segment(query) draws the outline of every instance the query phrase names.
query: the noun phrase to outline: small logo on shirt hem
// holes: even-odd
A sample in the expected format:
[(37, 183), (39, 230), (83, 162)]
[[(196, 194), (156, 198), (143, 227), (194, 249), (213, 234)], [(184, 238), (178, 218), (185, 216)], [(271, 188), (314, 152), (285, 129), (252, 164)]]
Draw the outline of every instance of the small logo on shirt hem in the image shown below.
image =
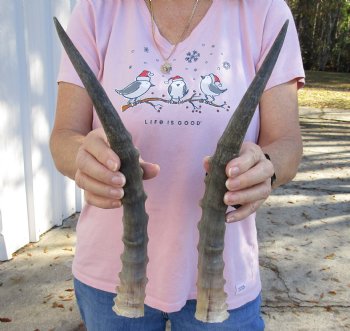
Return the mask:
[(242, 283), (241, 284), (237, 284), (236, 287), (236, 294), (240, 294), (244, 292), (245, 291), (247, 287), (246, 284)]

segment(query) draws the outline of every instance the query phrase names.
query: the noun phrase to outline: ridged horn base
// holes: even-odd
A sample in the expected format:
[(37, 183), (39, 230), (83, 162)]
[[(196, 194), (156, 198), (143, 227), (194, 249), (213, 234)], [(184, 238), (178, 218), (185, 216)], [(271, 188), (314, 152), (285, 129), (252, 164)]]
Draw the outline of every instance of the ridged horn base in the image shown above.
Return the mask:
[(117, 315), (130, 318), (138, 318), (144, 316), (144, 297), (145, 299), (144, 290), (144, 285), (140, 286), (136, 286), (132, 288), (127, 289), (123, 287), (117, 287), (117, 295), (114, 300), (115, 304), (112, 309)]
[[(145, 290), (148, 280), (146, 276), (146, 270), (148, 261), (147, 250), (148, 237), (147, 230), (148, 216), (145, 211), (145, 206), (146, 195), (142, 193), (137, 194), (137, 190), (132, 191), (132, 188), (128, 187), (129, 190), (125, 196), (123, 208), (124, 208), (123, 222), (124, 228), (122, 240), (124, 244), (124, 250), (121, 256), (122, 268), (119, 274), (120, 283), (116, 289), (117, 295), (114, 300), (115, 304), (113, 309), (118, 315), (131, 318), (144, 317), (144, 308)], [(132, 179), (132, 176), (126, 176), (127, 181), (129, 177), (129, 186)]]
[[(229, 313), (227, 312), (227, 308), (226, 299), (227, 295), (222, 291), (218, 291), (218, 293), (212, 293), (216, 291), (202, 288), (199, 292), (201, 294), (197, 298), (197, 305), (196, 309), (195, 318), (200, 321), (208, 323), (220, 323), (224, 321), (229, 317)], [(216, 298), (216, 301), (211, 300), (212, 296)], [(210, 308), (209, 304), (210, 302)]]

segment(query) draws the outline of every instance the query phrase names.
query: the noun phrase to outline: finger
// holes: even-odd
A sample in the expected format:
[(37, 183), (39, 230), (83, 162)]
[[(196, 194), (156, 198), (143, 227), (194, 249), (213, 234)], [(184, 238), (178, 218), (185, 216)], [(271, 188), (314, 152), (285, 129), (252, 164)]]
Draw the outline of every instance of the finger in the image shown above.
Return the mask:
[(266, 199), (262, 199), (262, 200), (255, 201), (242, 206), (238, 209), (230, 212), (226, 214), (226, 222), (229, 223), (236, 222), (242, 220), (247, 217), (253, 213), (257, 211), (257, 210), (260, 206), (265, 200)]
[(119, 170), (120, 166), (120, 160), (118, 156), (109, 146), (104, 133), (99, 130), (95, 130), (86, 136), (86, 137), (82, 146), (83, 150), (84, 149), (93, 156), (102, 164), (106, 166), (109, 170), (114, 171)]
[(229, 191), (225, 193), (224, 198), (224, 203), (229, 206), (238, 205), (244, 205), (259, 200), (263, 199), (263, 200), (267, 199), (271, 192), (271, 185), (269, 180), (265, 180), (264, 182), (246, 189), (237, 191)]
[(84, 197), (86, 202), (90, 205), (97, 206), (95, 207), (106, 209), (121, 208), (122, 204), (121, 200), (108, 199), (104, 197), (101, 197), (90, 192), (84, 191)]
[(120, 188), (113, 187), (109, 185), (106, 185), (92, 178), (78, 170), (75, 177), (75, 181), (78, 187), (92, 194), (105, 198), (109, 199), (118, 200), (122, 199), (124, 195), (124, 189)]
[(236, 177), (229, 177), (225, 183), (226, 187), (229, 191), (237, 191), (246, 188), (251, 187), (263, 182), (268, 179), (273, 175), (274, 171), (272, 163), (266, 159), (263, 159), (252, 168), (247, 171)]
[(113, 172), (107, 168), (97, 160), (89, 153), (86, 150), (82, 149), (78, 152), (76, 161), (78, 169), (81, 173), (85, 173), (88, 176), (102, 183), (116, 187), (123, 187), (126, 181), (125, 177), (122, 173), (118, 172)]
[(157, 176), (160, 170), (160, 166), (157, 164), (146, 162), (140, 157), (140, 165), (143, 172), (143, 178), (144, 180), (151, 179)]
[(235, 158), (228, 163), (226, 167), (226, 175), (229, 177), (234, 177), (245, 172), (252, 167), (265, 158), (265, 157), (261, 149), (258, 145), (252, 143), (246, 142), (242, 146), (239, 157)]

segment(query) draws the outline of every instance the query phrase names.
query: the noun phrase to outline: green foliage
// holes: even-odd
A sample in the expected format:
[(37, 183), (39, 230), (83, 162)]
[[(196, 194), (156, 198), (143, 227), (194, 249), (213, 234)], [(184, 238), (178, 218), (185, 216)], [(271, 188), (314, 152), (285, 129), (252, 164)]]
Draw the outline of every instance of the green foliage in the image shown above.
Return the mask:
[(328, 0), (289, 0), (288, 2), (294, 17), (299, 35), (304, 63), (306, 70), (312, 70), (350, 72), (350, 0), (338, 0), (334, 1)]

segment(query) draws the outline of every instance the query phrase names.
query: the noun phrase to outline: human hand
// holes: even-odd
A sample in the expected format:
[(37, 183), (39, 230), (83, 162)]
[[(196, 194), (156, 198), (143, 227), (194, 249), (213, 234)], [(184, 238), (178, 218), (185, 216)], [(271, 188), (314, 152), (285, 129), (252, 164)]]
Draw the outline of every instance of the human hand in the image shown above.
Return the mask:
[[(97, 207), (108, 209), (121, 207), (124, 194), (123, 188), (126, 182), (124, 174), (119, 171), (121, 162), (118, 156), (110, 147), (103, 129), (99, 128), (92, 131), (84, 138), (83, 142), (78, 151), (76, 159), (77, 170), (75, 176), (75, 181), (78, 187), (83, 189), (86, 202)], [(140, 157), (140, 165), (143, 171), (143, 179), (149, 179), (155, 177), (159, 171), (159, 166), (155, 164), (144, 162)]]
[[(224, 196), (224, 203), (228, 206), (241, 205), (235, 210), (231, 211), (226, 214), (226, 221), (229, 223), (241, 220), (245, 218), (257, 210), (262, 203), (267, 199), (271, 192), (271, 177), (274, 173), (274, 168), (272, 162), (267, 159), (259, 146), (250, 142), (243, 142), (239, 157), (232, 160), (226, 165), (226, 174), (228, 178), (226, 182), (226, 187), (228, 190)], [(208, 171), (209, 165), (209, 160), (205, 159), (205, 167)]]

